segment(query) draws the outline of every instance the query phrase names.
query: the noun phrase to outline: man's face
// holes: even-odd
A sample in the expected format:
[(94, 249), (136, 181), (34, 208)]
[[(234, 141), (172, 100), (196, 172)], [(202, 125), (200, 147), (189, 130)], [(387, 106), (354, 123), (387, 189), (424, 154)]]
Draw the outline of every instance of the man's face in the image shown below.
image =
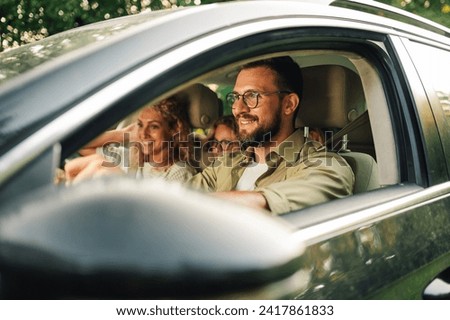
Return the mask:
[[(243, 142), (259, 142), (275, 141), (280, 128), (281, 116), (282, 109), (281, 106), (281, 98), (279, 94), (272, 94), (268, 95), (260, 95), (258, 99), (258, 104), (256, 108), (251, 109), (245, 105), (242, 96), (233, 106), (233, 115), (235, 116), (239, 129), (239, 139)], [(257, 68), (246, 69), (242, 70), (238, 75), (234, 88), (235, 92), (242, 94), (249, 90), (264, 93), (272, 93), (281, 89), (276, 86), (276, 74), (270, 69), (263, 67), (255, 67)]]

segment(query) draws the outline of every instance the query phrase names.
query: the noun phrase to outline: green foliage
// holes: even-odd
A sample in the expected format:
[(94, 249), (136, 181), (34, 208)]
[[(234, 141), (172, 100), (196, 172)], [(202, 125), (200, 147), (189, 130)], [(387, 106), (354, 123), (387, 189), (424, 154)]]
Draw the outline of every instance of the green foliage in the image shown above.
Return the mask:
[(377, 0), (377, 1), (397, 7), (418, 15), (426, 18), (441, 24), (445, 26), (450, 27), (450, 0)]
[[(9, 48), (32, 42), (53, 34), (69, 29), (95, 22), (103, 20), (136, 13), (146, 10), (156, 10), (181, 6), (199, 5), (203, 1), (199, 0), (62, 0), (0, 0), (0, 51)], [(204, 3), (213, 2), (218, 2), (203, 0)]]
[[(228, 0), (0, 0), (0, 51), (38, 40), (52, 34), (76, 27), (103, 20), (136, 13), (146, 10), (157, 10), (174, 7), (196, 5), (218, 2), (223, 2)], [(377, 0), (423, 16), (450, 27), (450, 0)]]

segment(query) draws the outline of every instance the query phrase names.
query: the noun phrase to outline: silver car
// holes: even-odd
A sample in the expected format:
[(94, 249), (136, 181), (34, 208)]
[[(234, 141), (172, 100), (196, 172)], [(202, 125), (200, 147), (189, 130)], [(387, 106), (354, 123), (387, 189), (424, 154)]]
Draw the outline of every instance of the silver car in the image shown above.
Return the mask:
[[(373, 1), (261, 1), (232, 2), (138, 14), (77, 28), (0, 54), (0, 297), (8, 299), (60, 299), (69, 298), (238, 299), (441, 299), (450, 297), (450, 29)], [(86, 181), (70, 187), (55, 183), (55, 175), (82, 146), (141, 107), (180, 91), (191, 96), (190, 114), (193, 128), (204, 131), (219, 114), (231, 112), (224, 102), (226, 92), (231, 91), (238, 66), (251, 60), (288, 54), (304, 69), (304, 96), (298, 124), (332, 131), (331, 148), (340, 153), (352, 167), (356, 177), (354, 195), (273, 217), (236, 204), (224, 203), (206, 194), (159, 181), (110, 177)], [(198, 86), (214, 91), (219, 100), (207, 99), (208, 91), (194, 90)]]

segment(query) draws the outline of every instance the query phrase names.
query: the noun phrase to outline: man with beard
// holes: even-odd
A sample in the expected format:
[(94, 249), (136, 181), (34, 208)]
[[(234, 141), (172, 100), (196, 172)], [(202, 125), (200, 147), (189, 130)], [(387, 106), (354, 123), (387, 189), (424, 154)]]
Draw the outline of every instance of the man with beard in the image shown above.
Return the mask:
[(227, 95), (227, 102), (230, 104), (239, 129), (239, 138), (242, 147), (240, 151), (227, 154), (216, 160), (208, 167), (190, 180), (191, 185), (197, 188), (214, 192), (215, 196), (268, 210), (274, 214), (280, 214), (352, 194), (354, 175), (349, 165), (337, 154), (326, 151), (325, 147), (305, 140), (303, 130), (295, 128), (295, 118), (301, 103), (303, 81), (300, 67), (289, 57), (280, 57), (253, 62), (245, 65), (239, 71), (233, 91)]

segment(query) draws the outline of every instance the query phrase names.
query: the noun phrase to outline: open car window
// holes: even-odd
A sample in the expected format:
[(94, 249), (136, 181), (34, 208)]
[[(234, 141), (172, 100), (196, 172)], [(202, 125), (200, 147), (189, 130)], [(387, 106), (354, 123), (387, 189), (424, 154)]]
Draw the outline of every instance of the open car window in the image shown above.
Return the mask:
[[(330, 152), (339, 153), (351, 166), (356, 176), (356, 180), (353, 193), (358, 194), (400, 183), (396, 145), (394, 138), (388, 104), (379, 74), (373, 62), (358, 53), (342, 50), (316, 49), (287, 52), (302, 68), (304, 83), (304, 94), (296, 121), (296, 127), (308, 130), (318, 130), (322, 136), (322, 141)], [(201, 172), (211, 161), (210, 155), (204, 149), (205, 139), (215, 120), (224, 115), (231, 115), (232, 111), (225, 98), (226, 94), (232, 90), (234, 82), (239, 66), (251, 60), (247, 59), (208, 73), (197, 78), (175, 90), (170, 90), (171, 96), (187, 96), (191, 148), (190, 153), (190, 161), (196, 172)], [(137, 121), (138, 110), (115, 123), (116, 128), (123, 128)], [(157, 103), (156, 98), (140, 105), (149, 105)], [(257, 56), (255, 60), (268, 56)], [(284, 55), (285, 52), (270, 56)], [(165, 94), (160, 99), (169, 97)]]

